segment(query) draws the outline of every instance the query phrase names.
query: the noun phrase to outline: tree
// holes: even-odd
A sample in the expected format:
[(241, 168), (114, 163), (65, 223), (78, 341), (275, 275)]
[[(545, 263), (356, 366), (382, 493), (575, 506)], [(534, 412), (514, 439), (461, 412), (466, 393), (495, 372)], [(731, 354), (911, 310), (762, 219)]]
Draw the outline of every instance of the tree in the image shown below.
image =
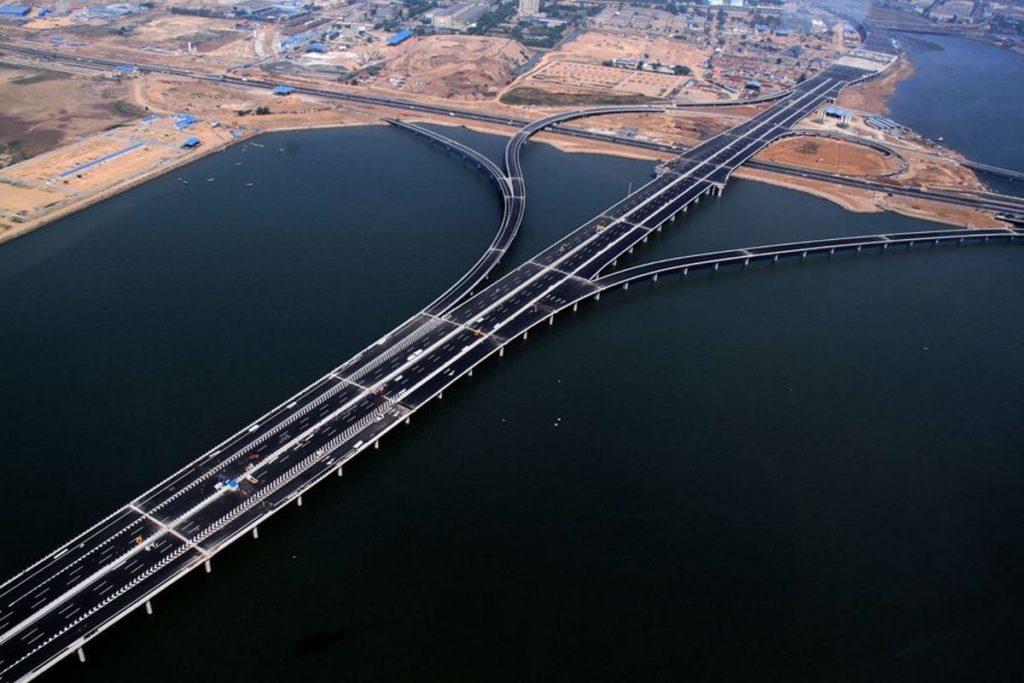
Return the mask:
[(675, 65), (673, 69), (675, 74), (681, 76), (686, 76), (691, 74), (691, 70), (688, 66), (684, 65)]

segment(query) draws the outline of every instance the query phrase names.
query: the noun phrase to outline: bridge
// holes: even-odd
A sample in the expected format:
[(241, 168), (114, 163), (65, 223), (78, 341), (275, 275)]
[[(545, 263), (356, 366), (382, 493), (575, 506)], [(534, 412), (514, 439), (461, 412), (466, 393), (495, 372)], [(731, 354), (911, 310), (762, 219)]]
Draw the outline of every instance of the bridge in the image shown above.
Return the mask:
[[(151, 611), (151, 598), (200, 566), (211, 572), (213, 556), (248, 534), (257, 535), (259, 524), (292, 502), (301, 506), (303, 494), (325, 478), (343, 475), (344, 465), (363, 451), (379, 448), (382, 437), (410, 421), (411, 415), (492, 356), (503, 354), (506, 344), (569, 306), (610, 287), (693, 267), (848, 247), (846, 243), (820, 241), (701, 255), (698, 262), (669, 261), (601, 277), (621, 257), (709, 193), (720, 192), (733, 171), (773, 139), (866, 72), (834, 66), (805, 82), (760, 114), (675, 158), (652, 180), (493, 283), (472, 294), (501, 257), (486, 254), (454, 286), (412, 318), (23, 571), (0, 584), (0, 682), (30, 679), (76, 650), (84, 660), (82, 645), (139, 607)], [(525, 133), (512, 151), (506, 150), (506, 179), (494, 176), (503, 197), (517, 198), (518, 151), (531, 133)], [(506, 209), (490, 250), (504, 252), (522, 221)], [(497, 167), (462, 146), (461, 152), (493, 176)], [(874, 244), (873, 239), (901, 240), (890, 234), (848, 243), (850, 249)], [(927, 239), (951, 241), (953, 231), (929, 233)], [(1006, 230), (985, 236), (1010, 235)]]

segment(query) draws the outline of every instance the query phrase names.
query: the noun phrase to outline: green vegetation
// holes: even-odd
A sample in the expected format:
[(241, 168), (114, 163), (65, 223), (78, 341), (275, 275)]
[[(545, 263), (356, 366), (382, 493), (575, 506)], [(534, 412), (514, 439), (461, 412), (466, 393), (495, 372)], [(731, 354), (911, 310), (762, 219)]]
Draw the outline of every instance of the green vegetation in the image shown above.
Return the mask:
[(63, 72), (49, 70), (39, 69), (28, 75), (17, 78), (10, 81), (11, 85), (29, 85), (46, 81), (68, 79), (71, 75)]
[(576, 106), (630, 104), (640, 104), (657, 101), (656, 99), (641, 95), (629, 95), (598, 93), (581, 93), (551, 92), (536, 88), (526, 87), (519, 87), (508, 91), (500, 98), (501, 103), (513, 105), (558, 106)]
[(674, 65), (673, 70), (676, 75), (685, 76), (690, 75), (692, 72), (688, 66), (684, 65)]
[(511, 18), (517, 10), (517, 6), (515, 2), (500, 2), (496, 8), (485, 14), (478, 20), (475, 26), (470, 29), (467, 33), (477, 35), (485, 34), (500, 24), (505, 22)]

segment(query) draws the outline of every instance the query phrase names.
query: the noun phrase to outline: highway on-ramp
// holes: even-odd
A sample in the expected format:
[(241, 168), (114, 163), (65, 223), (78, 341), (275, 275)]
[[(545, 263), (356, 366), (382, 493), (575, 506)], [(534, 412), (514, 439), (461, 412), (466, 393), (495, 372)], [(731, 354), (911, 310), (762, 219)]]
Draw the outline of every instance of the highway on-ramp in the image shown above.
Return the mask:
[(132, 500), (95, 525), (0, 585), (0, 682), (32, 678), (215, 555), (324, 478), (340, 474), (346, 461), (376, 444), (383, 435), (407, 422), (410, 415), (490, 356), (501, 353), (506, 343), (546, 320), (570, 302), (601, 289), (592, 280), (652, 232), (726, 182), (733, 170), (773, 139), (866, 72), (836, 65), (803, 83), (767, 110), (664, 165), (657, 177), (498, 280), (448, 310), (421, 313)]

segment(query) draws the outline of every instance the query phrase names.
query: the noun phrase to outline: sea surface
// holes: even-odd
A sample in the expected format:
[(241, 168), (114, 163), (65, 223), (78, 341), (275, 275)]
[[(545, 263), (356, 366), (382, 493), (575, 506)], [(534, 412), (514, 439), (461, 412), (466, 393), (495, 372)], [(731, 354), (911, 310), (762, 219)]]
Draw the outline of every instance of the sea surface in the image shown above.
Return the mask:
[[(213, 560), (213, 574), (194, 573), (154, 600), (155, 615), (134, 614), (86, 646), (87, 664), (67, 659), (41, 681), (659, 681), (1012, 681), (1024, 665), (1024, 460), (1024, 296), (1021, 246), (993, 244), (846, 256), (663, 280), (608, 294), (513, 346), (346, 470), (261, 527), (260, 540), (243, 540)], [(0, 248), (0, 575), (15, 573), (401, 322), (467, 269), (491, 238), (501, 210), (494, 192), (472, 169), (400, 130), (372, 127), (274, 134), (210, 157)], [(932, 228), (932, 224), (893, 215), (857, 215), (801, 193), (738, 180), (619, 265), (679, 254), (797, 239)], [(509, 262), (522, 261), (650, 177), (650, 162), (562, 152), (534, 142), (524, 152), (529, 214)], [(504, 140), (456, 128), (453, 133), (497, 157)], [(1024, 131), (1008, 122), (1000, 131), (1020, 145)]]
[[(1024, 57), (1009, 50), (966, 38), (951, 36), (902, 34), (897, 37), (916, 67), (916, 73), (899, 84), (889, 103), (893, 119), (963, 154), (972, 160), (1024, 173), (1024, 132), (1020, 120), (1024, 105)], [(1024, 195), (1024, 181), (1010, 181), (983, 175), (982, 179), (996, 191)]]

